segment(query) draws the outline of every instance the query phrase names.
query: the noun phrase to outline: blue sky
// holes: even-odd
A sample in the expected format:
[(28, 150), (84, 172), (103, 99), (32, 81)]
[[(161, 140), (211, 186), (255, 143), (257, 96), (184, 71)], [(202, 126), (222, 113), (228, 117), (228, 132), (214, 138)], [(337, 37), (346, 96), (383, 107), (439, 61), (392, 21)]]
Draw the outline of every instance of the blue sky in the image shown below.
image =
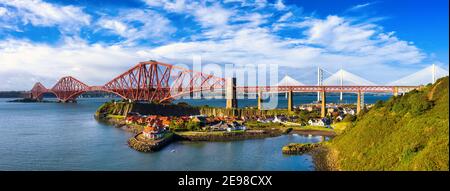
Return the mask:
[(278, 64), (281, 77), (286, 74), (306, 84), (314, 83), (315, 69), (318, 65), (332, 72), (342, 67), (351, 72), (378, 84), (384, 84), (398, 79), (432, 64), (448, 69), (449, 25), (448, 0), (421, 1), (407, 0), (362, 1), (348, 0), (343, 1), (321, 0), (296, 1), (292, 0), (228, 0), (216, 1), (204, 0), (200, 1), (182, 0), (104, 0), (100, 1), (80, 0), (0, 0), (0, 76), (0, 90), (28, 89), (38, 80), (50, 87), (61, 76), (72, 75), (89, 84), (102, 84), (123, 71), (140, 61), (154, 59), (176, 64), (192, 62), (192, 55), (201, 56), (204, 63), (245, 65), (250, 64)]

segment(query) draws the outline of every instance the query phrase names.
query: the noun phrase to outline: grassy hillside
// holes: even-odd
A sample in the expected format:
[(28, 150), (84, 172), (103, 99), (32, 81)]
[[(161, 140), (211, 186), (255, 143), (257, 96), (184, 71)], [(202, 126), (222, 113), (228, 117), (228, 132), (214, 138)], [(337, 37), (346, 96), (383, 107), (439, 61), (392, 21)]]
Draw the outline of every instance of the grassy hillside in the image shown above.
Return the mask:
[(384, 103), (378, 102), (376, 106), (363, 115), (359, 116), (353, 127), (347, 129), (339, 136), (334, 139), (329, 145), (333, 153), (337, 153), (337, 164), (341, 170), (449, 170), (449, 99), (448, 97), (449, 77), (439, 79), (434, 85), (429, 85), (418, 91), (413, 91), (402, 96), (394, 97)]

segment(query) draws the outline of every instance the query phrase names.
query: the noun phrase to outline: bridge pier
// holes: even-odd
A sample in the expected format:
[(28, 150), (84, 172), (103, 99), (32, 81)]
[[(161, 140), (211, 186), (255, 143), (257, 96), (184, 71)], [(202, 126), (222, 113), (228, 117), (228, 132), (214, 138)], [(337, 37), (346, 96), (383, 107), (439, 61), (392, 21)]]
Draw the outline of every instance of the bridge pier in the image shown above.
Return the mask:
[(259, 89), (257, 96), (257, 104), (258, 110), (262, 110), (262, 93)]
[(226, 108), (230, 109), (233, 108), (237, 108), (237, 103), (236, 82), (236, 78), (234, 77), (232, 78), (227, 78), (226, 83), (225, 91), (226, 95)]
[(398, 96), (398, 88), (399, 87), (395, 86), (393, 88), (393, 94), (394, 96)]
[(356, 114), (359, 114), (361, 110), (361, 91), (358, 91), (357, 94), (357, 110)]
[(321, 118), (324, 118), (326, 115), (326, 95), (325, 90), (322, 90), (321, 93), (321, 101), (322, 99), (321, 104)]
[(292, 112), (293, 108), (293, 92), (291, 88), (287, 93), (288, 99), (288, 107), (287, 105), (288, 109), (288, 112)]

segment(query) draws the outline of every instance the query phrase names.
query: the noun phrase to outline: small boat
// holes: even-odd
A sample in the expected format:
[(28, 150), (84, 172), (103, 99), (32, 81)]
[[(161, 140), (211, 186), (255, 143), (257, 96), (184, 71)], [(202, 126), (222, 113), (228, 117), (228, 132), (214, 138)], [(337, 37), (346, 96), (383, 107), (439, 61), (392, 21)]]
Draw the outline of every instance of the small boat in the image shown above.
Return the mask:
[(175, 152), (175, 150), (173, 149), (169, 152)]

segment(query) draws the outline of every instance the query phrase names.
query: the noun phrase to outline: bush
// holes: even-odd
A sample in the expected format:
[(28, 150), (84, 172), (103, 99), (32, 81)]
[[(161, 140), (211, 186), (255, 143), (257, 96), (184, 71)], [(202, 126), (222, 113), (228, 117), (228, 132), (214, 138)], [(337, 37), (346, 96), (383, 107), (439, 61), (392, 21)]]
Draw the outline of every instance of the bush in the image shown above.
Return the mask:
[(346, 114), (343, 120), (341, 121), (346, 122), (354, 122), (356, 120), (356, 116), (350, 114)]
[(187, 130), (192, 131), (200, 130), (201, 128), (200, 129), (200, 124), (199, 122), (189, 121), (188, 123), (187, 121), (186, 128)]
[(384, 102), (382, 100), (378, 100), (374, 105), (373, 107), (374, 109), (378, 108), (383, 107)]

